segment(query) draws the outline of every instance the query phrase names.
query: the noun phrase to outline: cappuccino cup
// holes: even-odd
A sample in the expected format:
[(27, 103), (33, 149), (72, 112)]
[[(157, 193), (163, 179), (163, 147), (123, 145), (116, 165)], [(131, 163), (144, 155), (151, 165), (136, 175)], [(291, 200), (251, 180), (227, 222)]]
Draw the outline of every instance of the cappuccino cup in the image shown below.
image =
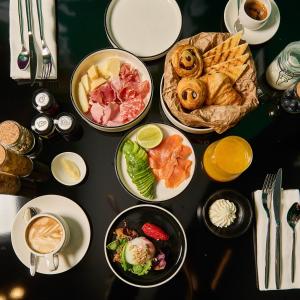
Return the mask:
[(270, 16), (272, 7), (270, 0), (242, 0), (241, 3), (239, 11), (239, 18), (240, 22), (244, 27), (249, 29), (252, 30), (257, 30), (259, 29), (266, 23)]
[(25, 231), (25, 239), (28, 250), (37, 256), (42, 257), (46, 260), (47, 268), (48, 266), (49, 271), (54, 271), (58, 268), (59, 262), (57, 254), (61, 251), (62, 248), (66, 246), (69, 240), (70, 234), (68, 226), (64, 219), (61, 217), (53, 214), (47, 213), (42, 213), (37, 215), (30, 219), (26, 226)]

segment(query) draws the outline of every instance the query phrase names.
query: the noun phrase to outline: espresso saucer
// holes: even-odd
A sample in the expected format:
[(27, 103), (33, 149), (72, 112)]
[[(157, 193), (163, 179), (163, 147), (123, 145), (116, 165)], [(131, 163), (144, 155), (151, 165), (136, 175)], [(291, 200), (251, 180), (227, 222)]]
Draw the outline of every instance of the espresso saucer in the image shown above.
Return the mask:
[(13, 248), (18, 258), (25, 266), (29, 268), (30, 262), (30, 253), (26, 246), (24, 232), (26, 225), (24, 219), (24, 212), (27, 207), (31, 207), (36, 208), (39, 213), (51, 213), (56, 214), (64, 218), (68, 225), (70, 230), (70, 241), (62, 251), (58, 254), (59, 260), (59, 266), (57, 270), (50, 272), (46, 265), (46, 261), (42, 258), (37, 258), (37, 267), (36, 272), (44, 274), (58, 274), (67, 271), (80, 262), (85, 255), (88, 249), (91, 237), (90, 225), (87, 216), (80, 206), (71, 200), (65, 197), (57, 195), (45, 195), (33, 199), (25, 204), (19, 211), (14, 220), (11, 232), (11, 239)]
[[(244, 28), (244, 33), (242, 38), (250, 45), (256, 45), (261, 44), (269, 40), (274, 36), (278, 29), (280, 24), (280, 12), (278, 7), (274, 0), (270, 0), (272, 7), (272, 11), (269, 19), (263, 27), (255, 31)], [(224, 21), (227, 29), (231, 34), (235, 34), (234, 25), (238, 15), (237, 6), (237, 0), (229, 0), (225, 8), (224, 13)]]

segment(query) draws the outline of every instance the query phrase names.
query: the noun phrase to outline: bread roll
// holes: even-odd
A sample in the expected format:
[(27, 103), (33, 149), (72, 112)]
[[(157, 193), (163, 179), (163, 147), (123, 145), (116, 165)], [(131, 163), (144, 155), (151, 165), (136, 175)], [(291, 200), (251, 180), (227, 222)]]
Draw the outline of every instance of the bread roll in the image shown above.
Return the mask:
[(174, 69), (178, 76), (183, 77), (198, 77), (202, 74), (203, 68), (203, 62), (199, 49), (191, 45), (181, 45), (176, 48), (172, 56), (172, 64)]
[(206, 99), (207, 94), (207, 90), (206, 85), (204, 82), (199, 79), (195, 78), (182, 78), (179, 82), (177, 87), (177, 91), (178, 97), (182, 106), (186, 109), (189, 110), (194, 110), (202, 106)]
[(213, 74), (208, 74), (202, 77), (202, 80), (206, 83), (207, 87), (207, 92), (206, 105), (242, 105), (242, 97), (238, 93), (233, 87), (230, 78), (226, 75), (222, 73), (215, 73)]

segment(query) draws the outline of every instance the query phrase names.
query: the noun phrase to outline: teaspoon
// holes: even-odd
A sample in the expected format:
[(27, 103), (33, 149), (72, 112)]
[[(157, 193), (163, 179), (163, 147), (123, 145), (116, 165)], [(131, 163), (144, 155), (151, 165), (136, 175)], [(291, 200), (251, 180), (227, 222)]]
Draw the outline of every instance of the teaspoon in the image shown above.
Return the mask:
[(18, 56), (17, 61), (17, 62), (19, 69), (23, 70), (27, 69), (28, 65), (29, 65), (30, 57), (29, 51), (26, 49), (24, 41), (23, 28), (23, 19), (22, 4), (22, 0), (18, 0), (18, 10), (19, 20), (20, 32), (22, 47), (22, 49)]
[[(32, 207), (27, 207), (24, 213), (24, 219), (26, 223), (28, 223), (32, 217), (36, 215), (38, 213), (36, 209)], [(31, 276), (34, 276), (36, 271), (36, 255), (31, 252), (30, 253), (30, 272)]]
[(297, 202), (295, 202), (291, 207), (288, 212), (287, 217), (287, 221), (290, 227), (292, 228), (293, 232), (293, 240), (292, 251), (292, 255), (291, 272), (292, 282), (294, 282), (295, 274), (295, 232), (295, 228), (297, 224), (300, 219), (300, 204)]

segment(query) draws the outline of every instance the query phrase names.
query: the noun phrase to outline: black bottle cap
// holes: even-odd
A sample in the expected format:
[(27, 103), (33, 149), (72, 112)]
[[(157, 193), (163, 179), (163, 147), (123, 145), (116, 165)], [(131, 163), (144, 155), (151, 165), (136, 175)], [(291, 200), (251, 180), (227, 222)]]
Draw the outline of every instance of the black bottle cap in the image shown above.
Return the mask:
[(39, 89), (34, 93), (32, 101), (33, 102), (33, 106), (39, 111), (42, 112), (48, 110), (54, 103), (53, 96), (45, 89)]
[(74, 116), (70, 113), (63, 112), (57, 116), (54, 122), (57, 130), (61, 133), (64, 134), (71, 134), (75, 128), (76, 126), (76, 120)]
[(48, 116), (45, 114), (39, 114), (33, 118), (31, 125), (32, 130), (42, 136), (47, 136), (52, 134), (55, 128), (54, 125), (53, 119)]

